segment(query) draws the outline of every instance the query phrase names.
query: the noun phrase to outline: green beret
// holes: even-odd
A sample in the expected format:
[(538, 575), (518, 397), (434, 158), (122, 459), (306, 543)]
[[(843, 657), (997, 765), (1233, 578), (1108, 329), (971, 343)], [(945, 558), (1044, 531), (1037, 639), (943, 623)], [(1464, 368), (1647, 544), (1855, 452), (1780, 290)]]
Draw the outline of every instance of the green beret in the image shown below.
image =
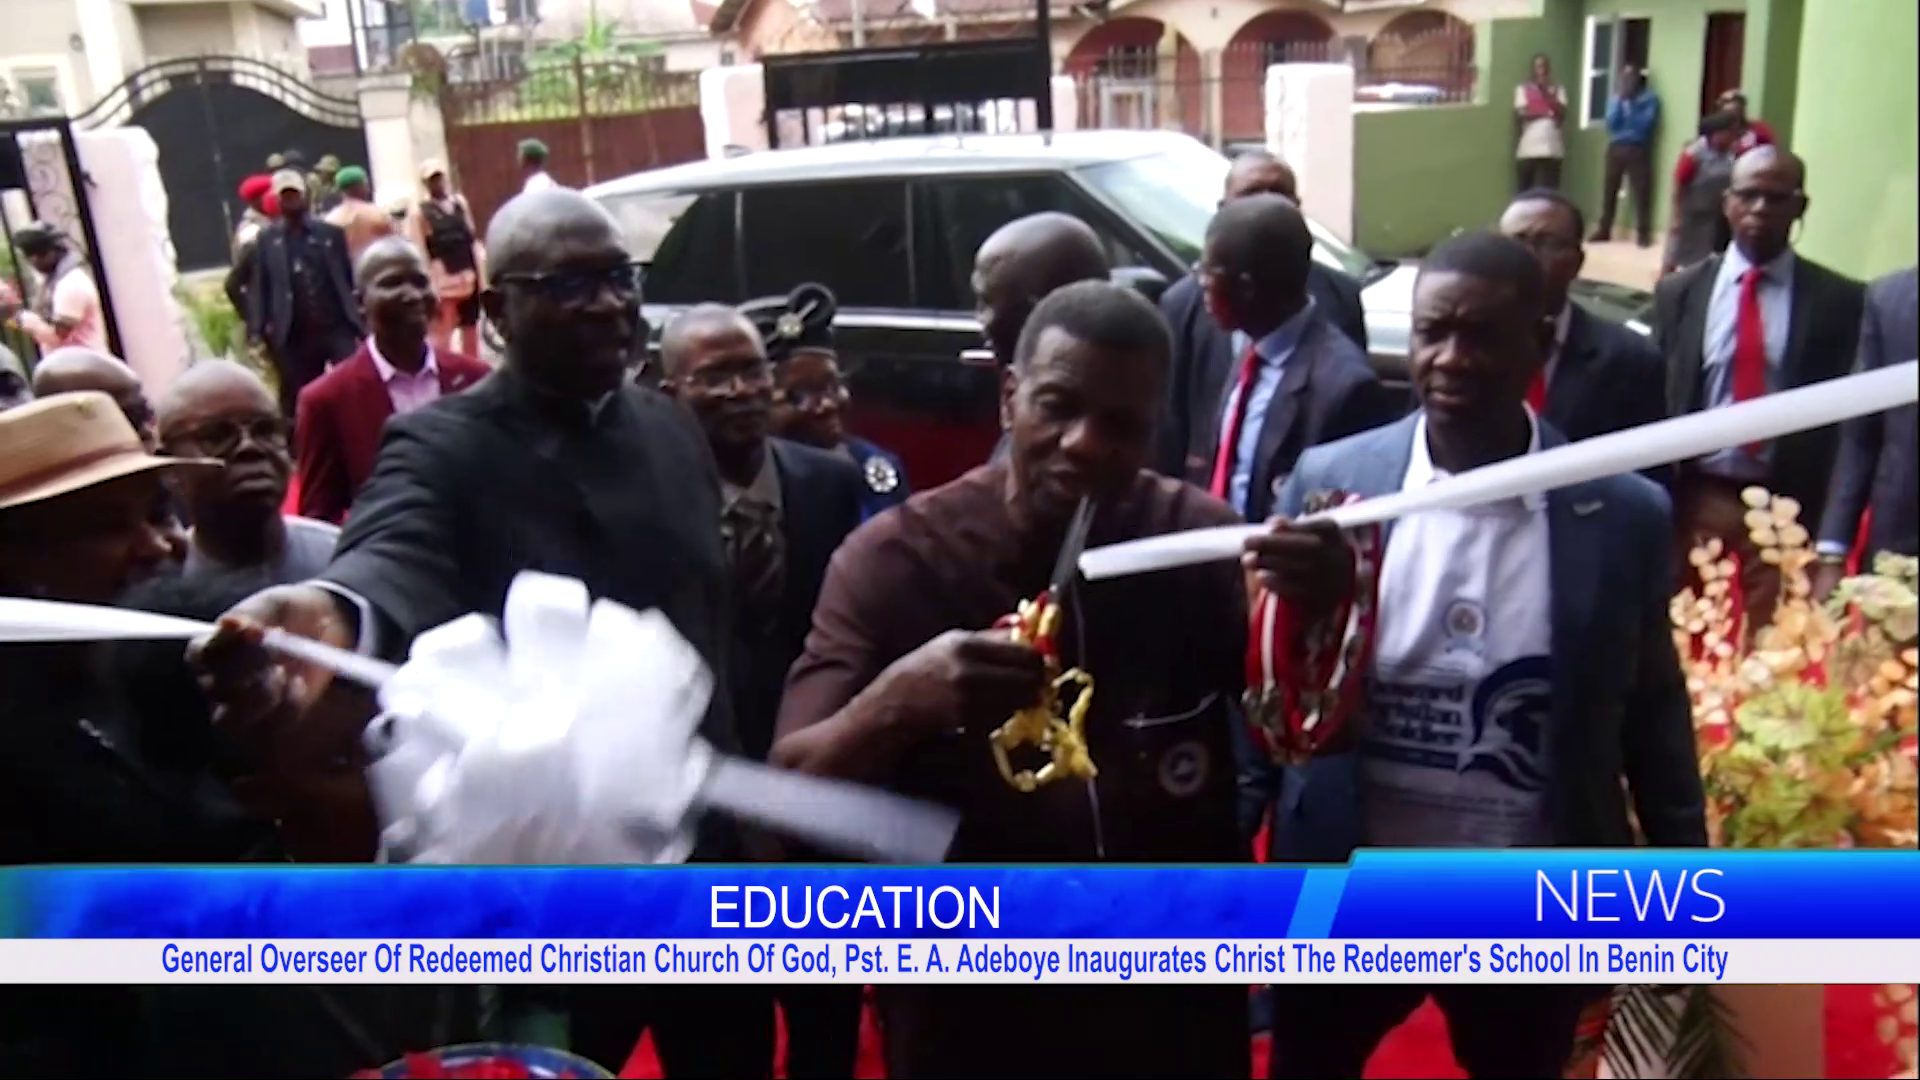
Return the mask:
[(335, 180), (337, 186), (343, 188), (367, 182), (368, 178), (367, 172), (363, 167), (356, 165), (342, 167), (337, 173)]

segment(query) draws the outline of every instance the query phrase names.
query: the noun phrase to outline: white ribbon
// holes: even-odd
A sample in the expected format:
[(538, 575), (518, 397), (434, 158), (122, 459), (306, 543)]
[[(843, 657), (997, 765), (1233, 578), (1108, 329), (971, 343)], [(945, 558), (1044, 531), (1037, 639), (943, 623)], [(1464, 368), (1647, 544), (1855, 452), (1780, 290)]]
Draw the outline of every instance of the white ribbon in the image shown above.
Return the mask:
[[(382, 823), (383, 847), (391, 857), (423, 862), (483, 864), (677, 862), (689, 855), (699, 812), (711, 809), (800, 838), (842, 855), (902, 863), (942, 860), (958, 826), (952, 810), (864, 786), (777, 770), (718, 753), (696, 734), (712, 693), (712, 677), (698, 654), (657, 610), (641, 613), (609, 601), (591, 602), (583, 583), (525, 572), (511, 584), (503, 614), (505, 641), (490, 619), (472, 614), (421, 635), (401, 668), (278, 631), (268, 631), (267, 647), (312, 662), (378, 690), (383, 713), (368, 727), (369, 783)], [(199, 638), (213, 625), (130, 610), (0, 597), (0, 642)]]
[[(1376, 524), (1421, 511), (1459, 508), (1550, 491), (1606, 476), (1628, 473), (1816, 428), (1917, 402), (1920, 397), (1920, 363), (1907, 362), (1605, 435), (1506, 460), (1440, 480), (1425, 487), (1346, 504), (1302, 521), (1328, 521), (1344, 529)], [(1187, 531), (1086, 550), (1080, 558), (1080, 569), (1090, 581), (1238, 558), (1247, 539), (1267, 531), (1263, 525), (1237, 525)]]

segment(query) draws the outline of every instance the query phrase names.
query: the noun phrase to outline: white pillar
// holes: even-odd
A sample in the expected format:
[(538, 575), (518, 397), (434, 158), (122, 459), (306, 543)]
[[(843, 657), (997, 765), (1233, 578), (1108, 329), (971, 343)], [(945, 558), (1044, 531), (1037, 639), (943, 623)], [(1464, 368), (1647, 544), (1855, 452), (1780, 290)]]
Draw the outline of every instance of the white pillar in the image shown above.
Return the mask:
[[(76, 149), (84, 172), (94, 177), (113, 177), (115, 182), (90, 184), (88, 194), (100, 258), (113, 308), (123, 357), (140, 376), (148, 396), (157, 399), (192, 360), (185, 315), (173, 292), (178, 275), (168, 223), (168, 195), (158, 171), (158, 148), (145, 128), (127, 126), (75, 133)], [(76, 228), (70, 235), (84, 235)]]
[(1345, 64), (1285, 64), (1268, 67), (1265, 88), (1265, 131), (1267, 148), (1295, 170), (1301, 203), (1311, 217), (1351, 244), (1353, 233), (1354, 177), (1353, 69)]
[(718, 159), (729, 155), (730, 150), (767, 150), (770, 145), (767, 126), (770, 119), (766, 114), (764, 71), (759, 63), (708, 68), (699, 76), (700, 108), (708, 157)]
[(364, 76), (360, 81), (358, 96), (366, 135), (369, 160), (367, 164), (374, 191), (385, 193), (413, 192), (418, 188), (417, 168), (427, 155), (416, 156), (415, 133), (412, 121), (411, 76), (402, 74)]
[(1060, 132), (1075, 131), (1078, 127), (1078, 96), (1076, 83), (1073, 77), (1068, 75), (1055, 75), (1050, 78), (1050, 89), (1053, 105), (1054, 130)]

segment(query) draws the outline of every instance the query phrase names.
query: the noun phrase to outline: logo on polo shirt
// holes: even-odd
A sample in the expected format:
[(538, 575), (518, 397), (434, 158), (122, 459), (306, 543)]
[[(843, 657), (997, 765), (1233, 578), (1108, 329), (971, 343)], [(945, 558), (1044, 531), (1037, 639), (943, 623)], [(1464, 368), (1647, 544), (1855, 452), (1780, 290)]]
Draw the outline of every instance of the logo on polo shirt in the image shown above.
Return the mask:
[(1478, 687), (1471, 705), (1471, 739), (1461, 751), (1458, 767), (1460, 774), (1483, 770), (1519, 791), (1539, 791), (1545, 787), (1545, 741), (1552, 714), (1552, 664), (1548, 656), (1530, 656), (1508, 663), (1487, 676)]
[(1164, 791), (1178, 798), (1190, 797), (1198, 792), (1206, 781), (1210, 766), (1210, 754), (1202, 743), (1195, 741), (1185, 741), (1172, 746), (1161, 758), (1158, 769), (1158, 780)]

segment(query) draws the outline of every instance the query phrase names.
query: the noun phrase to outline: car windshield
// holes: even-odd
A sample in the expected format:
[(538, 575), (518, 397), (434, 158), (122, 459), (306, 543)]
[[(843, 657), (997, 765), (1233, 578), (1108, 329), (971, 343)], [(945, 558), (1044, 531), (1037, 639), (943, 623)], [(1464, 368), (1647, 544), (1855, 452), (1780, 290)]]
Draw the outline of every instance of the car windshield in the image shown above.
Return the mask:
[[(1216, 210), (1229, 167), (1228, 159), (1197, 143), (1190, 148), (1086, 166), (1077, 171), (1090, 186), (1124, 214), (1159, 239), (1182, 260), (1192, 265), (1201, 259), (1206, 227)], [(1315, 243), (1314, 258), (1327, 266), (1364, 279), (1374, 267), (1373, 261), (1310, 219), (1309, 224)]]
[(694, 193), (672, 192), (657, 192), (608, 196), (601, 203), (615, 218), (621, 228), (631, 257), (643, 263), (652, 263), (661, 245), (678, 220), (692, 205), (698, 196)]

